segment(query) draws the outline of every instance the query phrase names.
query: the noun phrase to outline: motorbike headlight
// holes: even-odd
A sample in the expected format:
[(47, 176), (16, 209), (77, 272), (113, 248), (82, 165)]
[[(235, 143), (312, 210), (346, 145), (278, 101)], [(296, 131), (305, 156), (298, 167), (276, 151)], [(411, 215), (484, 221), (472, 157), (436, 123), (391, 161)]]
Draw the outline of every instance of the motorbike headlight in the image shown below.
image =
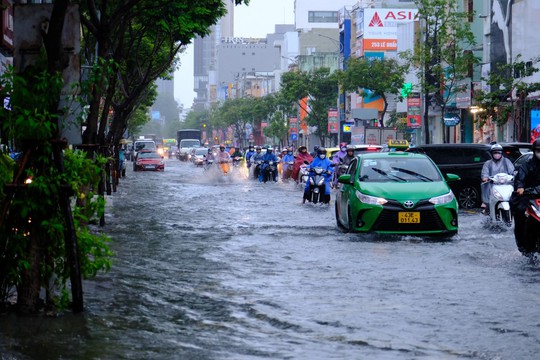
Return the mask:
[(311, 178), (309, 179), (310, 183), (310, 184), (314, 185), (314, 181), (313, 178)]
[(323, 177), (319, 182), (318, 185), (319, 186), (323, 185), (325, 180)]
[(371, 196), (364, 194), (357, 190), (356, 191), (356, 195), (358, 199), (362, 202), (366, 204), (375, 205), (383, 205), (388, 202), (387, 201), (386, 199), (378, 197)]
[(454, 195), (450, 190), (450, 192), (444, 195), (439, 196), (429, 199), (429, 202), (435, 205), (444, 204), (446, 204), (450, 202), (454, 199)]

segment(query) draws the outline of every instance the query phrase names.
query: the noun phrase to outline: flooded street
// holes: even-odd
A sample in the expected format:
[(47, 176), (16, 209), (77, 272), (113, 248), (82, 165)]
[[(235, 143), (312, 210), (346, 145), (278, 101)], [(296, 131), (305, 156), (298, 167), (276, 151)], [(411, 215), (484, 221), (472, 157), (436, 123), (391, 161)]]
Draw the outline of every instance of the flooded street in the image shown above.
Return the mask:
[(112, 270), (85, 284), (85, 313), (81, 315), (68, 314), (56, 319), (0, 317), (0, 359), (414, 359), (538, 359), (540, 350), (540, 265), (521, 256), (516, 249), (512, 231), (496, 233), (482, 227), (483, 215), (476, 212), (460, 212), (460, 233), (449, 241), (434, 241), (417, 237), (383, 237), (340, 233), (336, 227), (333, 204), (329, 207), (301, 204), (302, 192), (292, 183), (262, 184), (237, 174), (227, 179), (215, 177), (188, 163), (167, 159), (165, 173), (132, 172), (128, 162), (128, 173), (109, 202), (105, 231), (113, 239), (112, 248), (116, 254)]

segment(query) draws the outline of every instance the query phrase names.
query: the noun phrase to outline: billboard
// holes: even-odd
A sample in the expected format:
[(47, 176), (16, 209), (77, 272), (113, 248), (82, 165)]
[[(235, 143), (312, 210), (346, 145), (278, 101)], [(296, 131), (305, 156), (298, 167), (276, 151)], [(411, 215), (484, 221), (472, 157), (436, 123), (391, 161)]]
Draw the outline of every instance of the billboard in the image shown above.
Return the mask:
[(363, 35), (364, 41), (363, 45), (364, 51), (397, 51), (398, 28), (398, 24), (401, 23), (416, 21), (418, 14), (418, 9), (382, 9), (364, 8), (363, 31)]

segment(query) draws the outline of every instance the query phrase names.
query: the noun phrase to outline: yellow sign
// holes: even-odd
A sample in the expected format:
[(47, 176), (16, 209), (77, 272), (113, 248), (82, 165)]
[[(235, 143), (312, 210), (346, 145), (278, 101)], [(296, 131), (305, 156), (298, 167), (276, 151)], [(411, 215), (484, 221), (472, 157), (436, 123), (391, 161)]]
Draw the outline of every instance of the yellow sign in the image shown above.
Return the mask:
[(406, 149), (409, 148), (409, 144), (407, 140), (394, 140), (390, 139), (392, 140), (388, 140), (388, 147), (391, 148), (398, 149), (398, 148), (402, 149)]

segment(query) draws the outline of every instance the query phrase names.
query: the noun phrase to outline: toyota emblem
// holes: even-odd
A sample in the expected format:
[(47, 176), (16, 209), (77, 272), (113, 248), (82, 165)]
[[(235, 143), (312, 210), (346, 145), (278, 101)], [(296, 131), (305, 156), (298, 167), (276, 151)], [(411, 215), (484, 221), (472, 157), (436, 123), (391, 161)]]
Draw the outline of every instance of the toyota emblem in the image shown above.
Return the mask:
[(414, 207), (414, 203), (415, 202), (408, 200), (403, 203), (405, 207), (409, 209)]

